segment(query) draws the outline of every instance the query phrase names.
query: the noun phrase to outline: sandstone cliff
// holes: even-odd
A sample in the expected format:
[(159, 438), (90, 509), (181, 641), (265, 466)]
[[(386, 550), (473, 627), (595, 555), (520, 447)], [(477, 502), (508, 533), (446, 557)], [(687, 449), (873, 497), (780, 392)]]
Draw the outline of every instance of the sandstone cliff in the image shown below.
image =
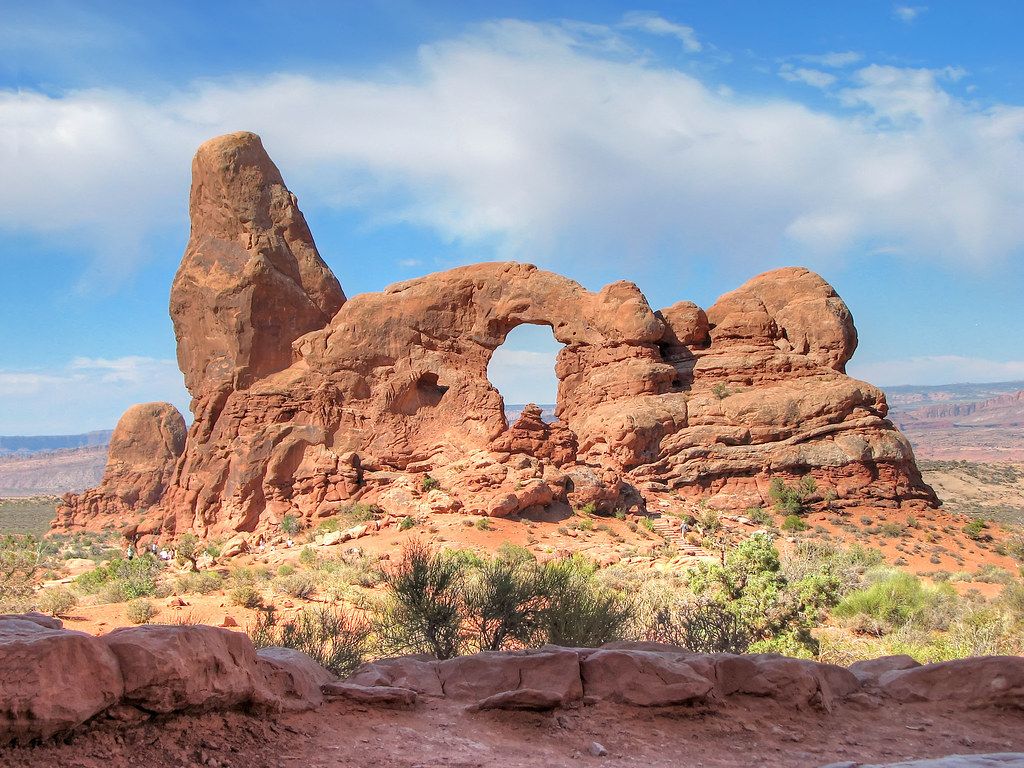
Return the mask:
[[(192, 399), (194, 422), (182, 449), (163, 448), (145, 458), (146, 485), (131, 473), (131, 456), (114, 452), (100, 488), (67, 499), (56, 526), (70, 528), (123, 519), (124, 510), (148, 508), (139, 531), (217, 535), (275, 529), (286, 514), (313, 522), (358, 499), (404, 513), (458, 510), (508, 516), (531, 507), (559, 504), (642, 509), (647, 495), (672, 491), (736, 509), (763, 502), (771, 479), (812, 474), (839, 504), (935, 504), (934, 494), (921, 480), (909, 443), (890, 421), (882, 391), (843, 372), (858, 343), (851, 312), (828, 283), (802, 267), (760, 274), (704, 311), (689, 301), (655, 312), (635, 284), (621, 280), (593, 293), (564, 277), (522, 263), (484, 263), (421, 277), (347, 300), (318, 253), (294, 198), (254, 134), (241, 133), (215, 139), (200, 147), (193, 164), (192, 235), (170, 294), (180, 362)], [(531, 408), (510, 428), (500, 395), (486, 379), (488, 360), (512, 329), (523, 323), (548, 325), (563, 347), (557, 358), (557, 424), (545, 425)], [(154, 419), (137, 422), (140, 445), (153, 442)], [(421, 482), (427, 472), (441, 488)]]

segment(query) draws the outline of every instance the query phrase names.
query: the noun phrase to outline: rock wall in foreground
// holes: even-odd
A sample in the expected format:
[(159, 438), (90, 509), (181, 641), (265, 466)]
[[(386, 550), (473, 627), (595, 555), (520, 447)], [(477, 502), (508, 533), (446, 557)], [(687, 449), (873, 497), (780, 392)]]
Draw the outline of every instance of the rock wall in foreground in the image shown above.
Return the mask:
[[(139, 491), (123, 456), (115, 455), (99, 488), (66, 499), (55, 525), (61, 529), (128, 523), (126, 510), (144, 514), (128, 526), (142, 533), (193, 531), (202, 536), (275, 530), (286, 514), (313, 522), (358, 499), (404, 513), (459, 510), (502, 517), (552, 503), (641, 510), (649, 495), (671, 491), (733, 509), (765, 502), (770, 480), (812, 474), (836, 504), (890, 507), (937, 502), (919, 474), (909, 443), (888, 419), (883, 392), (844, 373), (858, 341), (850, 310), (827, 282), (804, 268), (785, 268), (757, 276), (704, 311), (688, 301), (654, 312), (637, 286), (622, 280), (593, 293), (570, 279), (521, 263), (483, 263), (426, 276), (348, 300), (319, 256), (297, 204), (255, 134), (239, 133), (210, 140), (195, 155), (191, 201), (192, 234), (170, 295), (180, 363), (191, 395), (194, 421), (182, 448), (145, 458), (158, 480)], [(487, 361), (513, 328), (523, 323), (548, 325), (559, 342), (557, 424), (545, 425), (532, 409), (506, 425), (501, 396), (487, 380)], [(424, 489), (421, 478), (429, 472), (444, 490)], [(145, 442), (155, 422), (138, 421)]]

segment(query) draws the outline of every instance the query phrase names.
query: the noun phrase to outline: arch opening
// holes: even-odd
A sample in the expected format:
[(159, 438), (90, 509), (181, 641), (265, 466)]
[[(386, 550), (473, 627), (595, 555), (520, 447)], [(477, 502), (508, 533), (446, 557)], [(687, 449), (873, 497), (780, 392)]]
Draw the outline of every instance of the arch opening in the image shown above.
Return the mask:
[(556, 340), (549, 325), (531, 324), (521, 324), (510, 331), (500, 346), (495, 349), (488, 363), (487, 374), (489, 381), (502, 397), (506, 423), (511, 424), (516, 420), (526, 404), (533, 403), (541, 407), (543, 421), (550, 423), (556, 420), (554, 414), (558, 391), (558, 380), (555, 370), (556, 357), (563, 345)]

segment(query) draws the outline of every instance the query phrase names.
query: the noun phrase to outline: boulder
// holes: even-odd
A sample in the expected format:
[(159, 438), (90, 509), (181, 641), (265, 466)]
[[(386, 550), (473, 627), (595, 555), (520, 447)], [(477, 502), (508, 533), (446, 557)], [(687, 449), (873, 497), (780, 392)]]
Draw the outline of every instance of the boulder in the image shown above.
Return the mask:
[(858, 661), (849, 666), (849, 671), (854, 674), (862, 684), (875, 684), (883, 674), (893, 671), (901, 671), (921, 667), (920, 663), (908, 655), (892, 655), (874, 659)]
[(123, 692), (123, 684), (117, 658), (101, 640), (86, 634), (61, 629), (59, 621), (36, 615), (20, 616), (0, 615), (0, 710), (0, 746), (11, 742), (24, 743), (37, 739), (45, 739), (70, 730), (118, 702)]
[(889, 671), (878, 676), (878, 685), (887, 696), (903, 702), (924, 701), (951, 701), (970, 706), (1007, 706), (1024, 707), (1024, 658), (1013, 656), (989, 656), (970, 658)]
[(612, 701), (641, 706), (667, 706), (692, 703), (704, 699), (714, 686), (713, 681), (698, 673), (680, 657), (650, 651), (603, 649), (587, 656), (581, 663), (584, 691), (587, 699)]
[(303, 711), (317, 708), (323, 701), (321, 686), (335, 682), (337, 678), (306, 654), (290, 648), (271, 647), (260, 649), (257, 653), (266, 688), (257, 687), (254, 702), (257, 706), (273, 711)]
[(251, 640), (245, 634), (202, 625), (147, 625), (115, 630), (100, 639), (116, 657), (123, 677), (125, 702), (154, 713), (234, 708), (250, 703), (258, 687), (263, 686), (263, 672)]
[(416, 703), (418, 698), (416, 692), (405, 688), (389, 686), (364, 686), (348, 682), (325, 684), (322, 689), (324, 696), (333, 699), (341, 699), (359, 704), (405, 708), (412, 708)]
[(421, 695), (436, 697), (443, 697), (445, 693), (438, 672), (437, 662), (430, 657), (400, 657), (392, 659), (384, 659), (363, 665), (346, 680), (346, 682), (367, 687), (379, 686), (403, 688), (411, 690)]
[(524, 689), (539, 691), (552, 699), (558, 699), (563, 706), (583, 697), (579, 658), (574, 651), (562, 649), (545, 649), (540, 651), (486, 652), (456, 658), (436, 663), (437, 673), (445, 696), (457, 700), (479, 701), (498, 694)]

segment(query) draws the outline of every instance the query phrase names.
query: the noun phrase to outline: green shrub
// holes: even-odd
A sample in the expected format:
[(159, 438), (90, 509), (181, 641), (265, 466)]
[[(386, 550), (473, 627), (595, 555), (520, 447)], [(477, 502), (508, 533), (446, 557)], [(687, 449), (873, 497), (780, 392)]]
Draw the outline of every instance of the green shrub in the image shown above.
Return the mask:
[(787, 516), (804, 514), (807, 510), (807, 504), (815, 495), (817, 488), (814, 478), (810, 475), (803, 475), (796, 485), (790, 486), (779, 478), (774, 478), (771, 482), (769, 490), (769, 497), (778, 512)]
[(198, 557), (202, 554), (203, 550), (201, 543), (198, 538), (192, 532), (187, 532), (178, 539), (175, 547), (176, 559), (178, 563), (183, 565), (188, 563), (192, 571), (198, 570), (197, 563)]
[(307, 599), (315, 593), (316, 589), (316, 581), (311, 575), (304, 573), (292, 573), (292, 574), (279, 577), (273, 581), (274, 588), (278, 593), (301, 599)]
[(132, 623), (137, 625), (146, 624), (154, 618), (159, 611), (150, 600), (143, 598), (137, 598), (128, 602), (125, 608), (125, 617)]
[(366, 653), (369, 627), (364, 620), (353, 614), (342, 613), (326, 607), (300, 610), (294, 618), (280, 623), (272, 607), (261, 611), (254, 625), (247, 630), (256, 649), (268, 647), (285, 647), (304, 652), (322, 666), (342, 678), (347, 677), (362, 664)]
[(489, 518), (483, 517), (485, 518), (480, 518), (476, 521), (475, 526), (478, 530), (488, 531), (492, 529), (492, 527)]
[(918, 577), (899, 571), (882, 571), (870, 586), (850, 593), (836, 606), (834, 611), (837, 616), (849, 618), (860, 616), (876, 620), (879, 624), (877, 629), (883, 633), (905, 624), (935, 624), (934, 618), (928, 614), (939, 610), (943, 604), (956, 599), (956, 593), (950, 585), (942, 584), (935, 587), (927, 587)]
[(429, 475), (424, 475), (421, 481), (421, 490), (424, 492), (428, 492), (432, 490), (439, 489), (440, 485), (439, 481)]
[(158, 576), (161, 570), (161, 563), (147, 554), (130, 560), (114, 559), (106, 565), (84, 573), (75, 579), (76, 586), (84, 593), (99, 595), (102, 602), (118, 602), (153, 595), (156, 590)]
[(47, 544), (29, 535), (7, 535), (0, 537), (0, 611), (19, 611), (28, 608), (31, 602), (34, 578), (39, 571), (45, 567), (47, 555)]
[(720, 400), (727, 398), (732, 393), (725, 383), (719, 382), (712, 386), (712, 393)]
[(648, 517), (643, 517), (640, 521), (640, 525), (648, 531), (654, 531), (654, 524), (652, 519)]
[(550, 561), (543, 566), (541, 577), (546, 595), (546, 604), (541, 616), (543, 638), (546, 643), (571, 647), (595, 647), (614, 640), (622, 639), (635, 614), (635, 606), (629, 597), (604, 587), (595, 578), (597, 566), (578, 555), (563, 559)]
[(280, 527), (283, 533), (288, 536), (291, 537), (298, 533), (302, 526), (301, 521), (298, 517), (287, 513), (281, 520)]
[(176, 579), (175, 583), (176, 591), (181, 594), (209, 594), (222, 588), (224, 581), (222, 576), (215, 571), (204, 571), (184, 574)]
[(318, 559), (317, 553), (315, 549), (309, 546), (305, 546), (300, 552), (299, 559), (300, 564), (307, 566), (312, 566), (316, 564)]
[(796, 514), (788, 514), (785, 518), (781, 526), (782, 530), (788, 532), (799, 532), (807, 530), (810, 526)]
[(278, 567), (277, 572), (277, 576), (290, 576), (296, 572), (295, 566), (288, 564), (283, 564)]
[(665, 606), (655, 613), (653, 622), (646, 634), (647, 639), (679, 646), (698, 653), (728, 653), (739, 654), (746, 653), (750, 646), (749, 628), (745, 626), (738, 616), (719, 603), (709, 600), (699, 600), (674, 609)]
[(398, 527), (400, 531), (404, 531), (410, 529), (416, 525), (416, 521), (410, 516), (405, 516), (401, 521)]
[(905, 532), (905, 527), (899, 523), (895, 522), (887, 522), (880, 526), (880, 531), (882, 535), (891, 538), (897, 538), (903, 536)]
[(592, 502), (588, 502), (577, 510), (577, 514), (585, 517), (589, 517), (594, 515), (598, 512), (596, 503)]
[(971, 521), (962, 527), (962, 531), (970, 538), (977, 541), (992, 538), (985, 533), (988, 524), (982, 519), (978, 518)]
[(771, 513), (762, 507), (758, 506), (746, 509), (746, 515), (753, 523), (767, 527), (771, 527), (775, 525), (775, 520)]
[(436, 555), (425, 543), (414, 541), (403, 547), (401, 556), (393, 566), (382, 572), (383, 599), (376, 608), (373, 618), (374, 631), (386, 654), (407, 654), (428, 653), (439, 659), (447, 659), (459, 655), (463, 647), (462, 628), (464, 605), (462, 570), (454, 559)]
[(467, 626), (474, 637), (473, 647), (483, 650), (497, 650), (517, 646), (529, 646), (537, 641), (542, 627), (547, 592), (542, 570), (532, 558), (523, 558), (514, 554), (510, 557), (500, 555), (484, 562), (467, 579), (465, 593), (465, 609), (468, 616)]
[(43, 591), (39, 599), (39, 608), (44, 612), (59, 617), (67, 616), (69, 612), (77, 606), (79, 602), (78, 596), (74, 592), (63, 586), (57, 586)]
[(231, 601), (234, 605), (252, 609), (258, 608), (263, 605), (263, 597), (261, 591), (252, 585), (244, 584), (233, 589), (230, 594)]

